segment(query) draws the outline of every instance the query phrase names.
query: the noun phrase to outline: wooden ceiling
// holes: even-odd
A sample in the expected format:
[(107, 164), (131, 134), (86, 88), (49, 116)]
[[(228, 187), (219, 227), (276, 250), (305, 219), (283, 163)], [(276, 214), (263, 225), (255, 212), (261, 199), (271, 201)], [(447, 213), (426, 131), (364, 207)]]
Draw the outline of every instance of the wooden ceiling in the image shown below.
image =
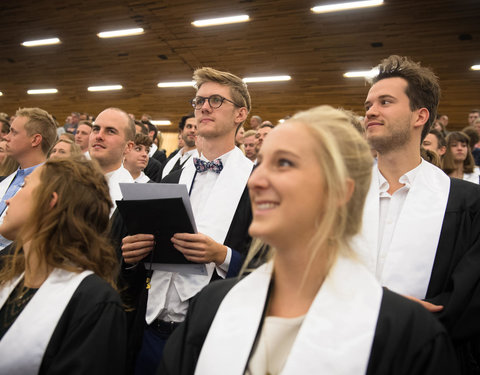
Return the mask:
[[(476, 0), (453, 1), (435, 0), (385, 0), (385, 4), (379, 7), (317, 15), (309, 11), (312, 6), (333, 2), (322, 0), (239, 0), (233, 1), (189, 0), (92, 0), (30, 1), (1, 1), (0, 41), (2, 48), (0, 63), (0, 112), (14, 113), (17, 108), (38, 106), (54, 114), (61, 124), (71, 111), (87, 112), (95, 115), (108, 106), (116, 106), (138, 116), (147, 112), (157, 119), (170, 119), (175, 125), (164, 129), (174, 131), (180, 117), (191, 110), (188, 101), (195, 95), (192, 88), (157, 88), (159, 81), (190, 80), (194, 69), (205, 66), (229, 71), (242, 77), (284, 74), (292, 75), (292, 80), (287, 82), (249, 84), (253, 107), (252, 113), (274, 122), (299, 110), (322, 104), (328, 104), (354, 110), (362, 114), (363, 103), (368, 89), (363, 79), (348, 79), (343, 77), (344, 72), (354, 70), (368, 70), (389, 54), (407, 55), (434, 69), (441, 81), (443, 95), (439, 111), (450, 115), (450, 128), (463, 128), (469, 109), (480, 107), (480, 72), (468, 70), (471, 65), (480, 63), (480, 2)], [(197, 29), (190, 24), (193, 20), (248, 13), (251, 22)], [(95, 35), (101, 31), (143, 26), (144, 35), (101, 40)], [(23, 41), (58, 36), (62, 42), (58, 45), (30, 48), (19, 45)], [(88, 92), (86, 87), (101, 84), (121, 84), (125, 88), (118, 92)], [(27, 95), (27, 89), (56, 87), (59, 93), (51, 95)]]

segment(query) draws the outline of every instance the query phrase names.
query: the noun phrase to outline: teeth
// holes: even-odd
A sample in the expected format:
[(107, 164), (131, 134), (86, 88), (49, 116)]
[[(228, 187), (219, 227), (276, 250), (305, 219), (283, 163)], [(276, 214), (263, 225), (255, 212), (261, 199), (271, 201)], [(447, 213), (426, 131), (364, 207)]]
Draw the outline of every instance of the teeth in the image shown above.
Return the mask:
[(261, 210), (268, 209), (270, 209), (275, 207), (278, 205), (275, 203), (259, 203), (261, 204), (257, 204), (257, 208)]

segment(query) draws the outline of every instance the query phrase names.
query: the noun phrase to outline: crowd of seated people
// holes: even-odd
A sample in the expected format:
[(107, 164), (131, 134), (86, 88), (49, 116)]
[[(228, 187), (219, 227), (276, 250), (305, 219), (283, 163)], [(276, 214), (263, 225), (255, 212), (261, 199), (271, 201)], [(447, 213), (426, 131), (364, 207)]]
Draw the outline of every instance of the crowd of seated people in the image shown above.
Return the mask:
[[(434, 72), (407, 58), (394, 55), (382, 60), (365, 96), (365, 116), (324, 105), (293, 114), (277, 125), (250, 113), (252, 105), (247, 85), (236, 75), (211, 68), (195, 69), (196, 92), (178, 125), (178, 148), (168, 156), (162, 148), (162, 135), (148, 114), (136, 116), (114, 106), (95, 114), (72, 112), (62, 124), (41, 108), (21, 108), (12, 116), (0, 115), (0, 373), (43, 374), (334, 374), (480, 374), (480, 172), (474, 155), (480, 152), (480, 112), (473, 110), (468, 114), (469, 127), (455, 132), (446, 114), (437, 114), (441, 87)], [(124, 183), (133, 189), (167, 191), (172, 184), (185, 184), (196, 231), (164, 234), (146, 227), (169, 228), (180, 212), (144, 212), (150, 222), (134, 230), (121, 206)], [(153, 261), (165, 239), (182, 264), (158, 264)]]

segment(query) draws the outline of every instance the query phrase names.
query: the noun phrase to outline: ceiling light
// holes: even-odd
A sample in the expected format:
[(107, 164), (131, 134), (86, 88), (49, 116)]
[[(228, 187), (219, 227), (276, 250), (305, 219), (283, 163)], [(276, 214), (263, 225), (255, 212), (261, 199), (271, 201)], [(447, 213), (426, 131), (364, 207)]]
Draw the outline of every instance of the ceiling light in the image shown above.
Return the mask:
[(194, 81), (180, 81), (178, 82), (160, 82), (156, 85), (161, 88), (181, 87), (193, 87), (195, 83)]
[(105, 86), (92, 86), (88, 87), (88, 91), (94, 92), (98, 91), (102, 91), (119, 90), (123, 88), (123, 86), (121, 85), (107, 85)]
[(150, 121), (153, 125), (158, 126), (156, 125), (165, 126), (171, 125), (171, 121), (167, 120), (152, 120)]
[(46, 45), (58, 44), (61, 41), (57, 38), (51, 38), (47, 39), (38, 40), (26, 41), (20, 44), (24, 45), (22, 46), (30, 47)]
[(344, 3), (332, 4), (322, 5), (311, 8), (314, 13), (324, 13), (354, 9), (366, 7), (378, 6), (383, 4), (383, 0), (367, 0), (365, 1), (357, 1)]
[(197, 27), (201, 27), (214, 26), (218, 25), (236, 23), (249, 21), (249, 16), (247, 15), (240, 15), (238, 16), (226, 17), (209, 19), (199, 20), (192, 22), (193, 25)]
[(145, 29), (141, 28), (134, 28), (132, 29), (128, 29), (109, 31), (101, 32), (97, 34), (98, 37), (103, 38), (123, 37), (125, 36), (138, 35), (143, 33)]
[(3, 96), (3, 92), (0, 91), (0, 96)]
[(469, 69), (474, 70), (480, 70), (480, 64), (476, 65), (471, 66), (471, 68)]
[(285, 81), (291, 80), (291, 76), (287, 75), (283, 75), (281, 76), (274, 76), (254, 77), (247, 77), (242, 80), (246, 83), (266, 82)]
[(54, 88), (50, 88), (52, 89), (32, 89), (27, 91), (27, 93), (32, 95), (39, 94), (53, 94), (58, 92), (58, 90)]
[(379, 72), (378, 68), (374, 68), (368, 71), (353, 71), (344, 73), (343, 76), (347, 78), (372, 78), (376, 76)]

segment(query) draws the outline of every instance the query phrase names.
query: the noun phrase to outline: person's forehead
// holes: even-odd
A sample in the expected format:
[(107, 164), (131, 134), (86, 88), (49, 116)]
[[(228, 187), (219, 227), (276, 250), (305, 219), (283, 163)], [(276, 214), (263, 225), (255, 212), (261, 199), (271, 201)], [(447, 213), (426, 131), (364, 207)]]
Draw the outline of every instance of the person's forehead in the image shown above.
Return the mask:
[(396, 96), (406, 95), (405, 91), (407, 87), (407, 82), (403, 78), (397, 77), (390, 78), (386, 78), (379, 81), (372, 85), (369, 91), (367, 96), (367, 100), (378, 97), (383, 96)]
[(108, 110), (99, 114), (95, 121), (95, 125), (102, 127), (113, 127), (123, 132), (127, 125), (127, 120), (123, 114), (117, 111), (112, 110)]
[(196, 125), (197, 123), (195, 118), (194, 117), (190, 117), (192, 118), (188, 118), (185, 122), (185, 125)]
[(255, 135), (252, 135), (244, 138), (244, 142), (254, 142), (255, 140)]
[(17, 116), (13, 121), (11, 125), (11, 128), (13, 128), (18, 131), (19, 130), (23, 129), (25, 124), (28, 122), (29, 118), (25, 116)]
[(77, 132), (81, 130), (86, 132), (90, 132), (91, 131), (91, 127), (87, 125), (83, 124), (81, 124), (78, 126), (78, 130)]
[(201, 86), (197, 92), (198, 97), (199, 96), (203, 96), (207, 97), (213, 95), (220, 95), (224, 97), (229, 97), (230, 95), (230, 87), (214, 82), (206, 82)]

